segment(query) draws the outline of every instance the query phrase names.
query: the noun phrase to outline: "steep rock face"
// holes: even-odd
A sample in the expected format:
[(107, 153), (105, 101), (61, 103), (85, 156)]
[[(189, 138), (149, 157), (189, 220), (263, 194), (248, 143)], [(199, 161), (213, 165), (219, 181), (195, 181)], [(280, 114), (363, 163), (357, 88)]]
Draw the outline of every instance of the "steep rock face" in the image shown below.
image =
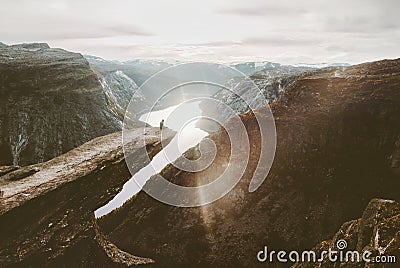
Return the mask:
[(110, 111), (102, 88), (96, 76), (89, 66), (88, 62), (79, 54), (57, 49), (48, 48), (47, 44), (24, 44), (0, 47), (0, 165), (26, 165), (45, 161), (68, 151), (96, 137), (120, 130), (120, 122), (117, 116)]
[[(142, 153), (146, 149), (150, 158), (160, 151), (161, 145), (159, 129), (147, 128), (144, 134), (142, 129), (134, 129), (123, 133), (129, 137), (123, 152), (121, 132), (97, 138), (83, 145), (47, 162), (25, 167), (9, 172), (0, 178), (0, 188), (2, 192), (0, 207), (0, 266), (23, 267), (76, 267), (100, 265), (107, 267), (112, 266), (146, 263), (152, 263), (150, 259), (136, 257), (119, 249), (105, 238), (95, 225), (94, 211), (108, 202), (121, 189), (123, 184), (131, 177), (125, 162), (125, 157), (132, 157), (136, 164), (133, 170), (138, 170), (148, 164), (147, 155)], [(173, 133), (169, 131), (164, 131), (166, 142), (172, 138)], [(36, 170), (33, 174), (27, 171)]]
[(372, 263), (375, 256), (394, 256), (398, 262), (400, 258), (400, 204), (391, 200), (373, 199), (364, 211), (361, 218), (344, 223), (336, 234), (330, 239), (322, 242), (313, 248), (313, 251), (317, 253), (317, 256), (320, 256), (322, 251), (327, 251), (330, 249), (338, 251), (337, 245), (337, 241), (344, 239), (348, 246), (342, 251), (356, 251), (361, 254), (366, 251), (372, 252), (370, 257), (371, 263), (364, 262), (361, 256), (358, 262), (352, 262), (352, 260), (333, 263), (326, 258), (322, 263), (299, 263), (292, 266), (292, 268), (321, 267), (331, 268), (346, 267), (398, 267), (398, 264), (394, 263), (393, 260), (386, 263)]
[[(278, 100), (284, 93), (286, 88), (287, 88), (303, 73), (313, 71), (313, 68), (285, 66), (280, 66), (278, 67), (271, 67), (258, 72), (249, 76), (250, 80), (242, 80), (236, 81), (233, 78), (230, 82), (230, 88), (234, 88), (233, 92), (221, 91), (216, 95), (216, 98), (221, 99), (226, 104), (234, 109), (237, 113), (243, 113), (248, 111), (250, 105), (253, 109), (261, 107), (267, 104)], [(256, 97), (255, 93), (262, 94), (265, 98), (263, 102), (253, 102), (261, 99)], [(253, 83), (257, 86), (259, 90), (249, 90), (249, 88), (254, 87)], [(248, 102), (247, 105), (244, 101)]]
[[(277, 130), (277, 150), (272, 168), (266, 180), (256, 192), (248, 193), (248, 187), (260, 153), (260, 137), (257, 123), (252, 112), (241, 116), (250, 137), (250, 160), (244, 175), (234, 189), (221, 199), (204, 207), (194, 208), (181, 208), (164, 205), (141, 192), (135, 199), (120, 210), (101, 220), (101, 228), (115, 244), (124, 250), (153, 258), (160, 267), (208, 267), (212, 266), (225, 267), (259, 265), (255, 254), (266, 245), (272, 249), (309, 249), (319, 242), (332, 236), (343, 222), (359, 217), (362, 210), (372, 198), (377, 197), (400, 200), (399, 192), (400, 180), (396, 163), (400, 130), (400, 60), (386, 60), (349, 67), (323, 70), (299, 78), (286, 91), (280, 101), (272, 104)], [(180, 185), (189, 186), (206, 183), (217, 176), (229, 159), (229, 139), (223, 130), (211, 136), (219, 150), (214, 164), (202, 172), (192, 173), (178, 170), (172, 166), (164, 170), (163, 176)], [(236, 129), (235, 125), (228, 122), (226, 127)], [(256, 112), (263, 116), (263, 107)]]
[[(138, 110), (141, 110), (148, 106), (145, 96), (138, 90), (138, 86), (132, 78), (126, 75), (124, 71), (116, 69), (112, 69), (103, 67), (95, 64), (92, 59), (91, 67), (97, 73), (100, 82), (102, 86), (108, 102), (110, 109), (116, 114), (117, 114), (121, 121), (124, 121), (125, 112), (127, 108), (130, 101), (134, 102)], [(135, 118), (131, 118), (133, 123), (137, 123)]]
[[(200, 106), (204, 112), (204, 114), (214, 118), (219, 115), (223, 118), (231, 116), (233, 112), (240, 114), (269, 104), (269, 103), (277, 101), (284, 94), (285, 90), (293, 84), (295, 80), (301, 78), (301, 76), (316, 70), (312, 68), (274, 65), (273, 65), (255, 73), (246, 78), (231, 78), (227, 84), (227, 89), (221, 90), (214, 95), (214, 98), (222, 102), (215, 107), (211, 107), (204, 101)], [(216, 130), (219, 126), (213, 124), (208, 120), (201, 120), (201, 122), (197, 124), (204, 129), (209, 130)]]
[(99, 69), (103, 72), (110, 72), (121, 71), (125, 73), (128, 77), (135, 81), (136, 84), (140, 86), (150, 77), (156, 73), (164, 69), (172, 66), (179, 63), (174, 61), (170, 62), (159, 60), (144, 60), (140, 59), (121, 62), (120, 61), (106, 60), (99, 57), (89, 55), (85, 55), (85, 57), (89, 62), (93, 66), (97, 69)]

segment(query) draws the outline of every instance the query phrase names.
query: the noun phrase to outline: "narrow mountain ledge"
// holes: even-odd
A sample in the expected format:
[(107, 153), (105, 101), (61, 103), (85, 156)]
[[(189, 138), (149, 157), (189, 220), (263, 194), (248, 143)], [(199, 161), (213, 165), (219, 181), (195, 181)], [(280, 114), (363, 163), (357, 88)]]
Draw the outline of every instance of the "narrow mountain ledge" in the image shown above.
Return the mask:
[[(112, 255), (105, 245), (111, 246), (101, 235), (96, 228), (93, 211), (105, 204), (114, 197), (131, 176), (126, 165), (121, 132), (117, 132), (106, 136), (100, 137), (86, 143), (81, 146), (47, 162), (25, 167), (19, 168), (0, 177), (0, 186), (2, 193), (0, 208), (0, 214), (2, 218), (0, 229), (0, 266), (9, 265), (22, 265), (27, 264), (41, 266), (53, 265), (65, 263), (81, 265), (83, 260), (73, 256), (77, 250), (85, 252), (106, 264), (116, 260), (108, 256)], [(129, 157), (135, 157), (137, 171), (149, 163), (147, 155), (143, 154), (143, 149), (147, 149), (150, 159), (161, 150), (161, 144), (158, 128), (146, 128), (143, 136), (143, 129), (135, 129), (123, 134), (129, 136), (129, 142), (125, 144), (124, 150), (129, 152)], [(151, 262), (151, 260), (137, 257), (129, 254), (123, 254), (125, 260), (120, 263), (130, 264)], [(170, 140), (173, 135), (173, 131), (166, 131), (165, 139)], [(118, 252), (115, 246), (111, 251)]]

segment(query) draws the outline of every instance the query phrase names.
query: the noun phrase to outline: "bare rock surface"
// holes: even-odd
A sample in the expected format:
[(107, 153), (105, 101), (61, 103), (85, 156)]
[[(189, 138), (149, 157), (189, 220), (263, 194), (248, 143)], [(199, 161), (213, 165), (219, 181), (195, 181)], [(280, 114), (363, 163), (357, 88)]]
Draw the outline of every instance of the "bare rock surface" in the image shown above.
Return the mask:
[(51, 48), (46, 44), (24, 44), (8, 46), (0, 46), (0, 165), (19, 165), (23, 166), (46, 161), (70, 150), (94, 138), (121, 130), (121, 121), (110, 109), (102, 87), (96, 75), (91, 69), (86, 59), (80, 54), (71, 52), (56, 48)]
[(0, 166), (0, 176), (2, 176), (8, 173), (18, 169), (20, 167), (16, 166)]
[[(294, 268), (322, 267), (331, 268), (335, 268), (344, 267), (348, 268), (363, 267), (367, 268), (372, 267), (398, 267), (397, 263), (400, 259), (400, 204), (392, 200), (376, 199), (372, 199), (364, 211), (361, 218), (344, 223), (336, 234), (330, 239), (323, 241), (312, 249), (319, 257), (322, 251), (334, 250), (338, 251), (337, 242), (342, 239), (346, 241), (347, 245), (343, 251), (357, 251), (361, 254), (366, 251), (371, 252), (371, 256), (368, 256), (371, 262), (364, 262), (361, 256), (358, 262), (350, 260), (346, 262), (332, 262), (327, 258), (321, 263), (299, 263), (292, 266)], [(396, 257), (391, 262), (385, 263), (374, 263), (375, 256), (392, 256)]]
[[(129, 265), (153, 262), (149, 259), (137, 257), (120, 250), (106, 239), (96, 228), (96, 222), (94, 218), (94, 210), (107, 203), (121, 189), (123, 185), (131, 176), (125, 162), (125, 157), (132, 157), (134, 165), (134, 170), (138, 170), (148, 164), (146, 149), (150, 158), (160, 151), (161, 145), (158, 128), (147, 128), (145, 129), (133, 129), (124, 133), (126, 142), (124, 155), (121, 132), (115, 133), (97, 138), (50, 161), (18, 169), (13, 172), (20, 172), (37, 168), (37, 172), (21, 178), (17, 180), (13, 179), (12, 172), (0, 177), (0, 188), (3, 193), (0, 208), (0, 266), (32, 266), (39, 267), (48, 266), (69, 267), (73, 265), (82, 266), (94, 265), (93, 261), (107, 265)], [(164, 136), (167, 141), (172, 138), (173, 132), (166, 130)]]

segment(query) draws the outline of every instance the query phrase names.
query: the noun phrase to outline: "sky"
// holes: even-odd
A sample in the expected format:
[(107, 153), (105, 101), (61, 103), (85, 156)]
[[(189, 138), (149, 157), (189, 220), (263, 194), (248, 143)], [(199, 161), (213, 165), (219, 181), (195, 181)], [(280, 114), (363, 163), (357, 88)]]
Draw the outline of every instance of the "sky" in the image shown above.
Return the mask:
[(277, 1), (259, 0), (112, 0), (1, 0), (0, 11), (0, 41), (7, 44), (26, 42), (46, 42), (53, 47), (60, 47), (68, 50), (102, 57), (106, 59), (126, 60), (137, 59), (165, 59), (169, 60), (233, 62), (248, 61), (271, 61), (286, 64), (300, 63), (345, 62), (351, 64), (387, 58), (400, 58), (400, 1), (396, 0), (281, 0)]

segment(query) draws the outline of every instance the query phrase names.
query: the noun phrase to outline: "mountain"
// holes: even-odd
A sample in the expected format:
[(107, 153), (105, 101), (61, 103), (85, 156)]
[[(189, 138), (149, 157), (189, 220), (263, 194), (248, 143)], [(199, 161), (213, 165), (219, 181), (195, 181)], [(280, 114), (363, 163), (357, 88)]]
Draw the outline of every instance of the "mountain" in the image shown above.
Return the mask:
[(266, 61), (261, 61), (263, 62), (249, 62), (233, 63), (229, 64), (229, 66), (245, 74), (246, 75), (251, 75), (259, 71), (266, 69), (276, 68), (281, 66), (282, 65), (278, 63), (274, 63)]
[[(127, 107), (130, 102), (134, 103), (135, 111), (135, 115), (131, 116), (132, 122), (138, 121), (134, 117), (150, 109), (156, 101), (159, 95), (168, 90), (164, 85), (171, 81), (175, 81), (177, 78), (160, 75), (158, 77), (159, 83), (150, 91), (137, 90), (143, 83), (153, 75), (176, 63), (171, 63), (162, 61), (142, 60), (135, 60), (122, 62), (105, 60), (99, 57), (86, 55), (85, 57), (89, 62), (92, 69), (96, 71), (100, 77), (101, 83), (114, 111), (123, 119)], [(163, 108), (174, 105), (169, 102), (163, 104)]]
[(337, 67), (347, 67), (351, 66), (350, 64), (346, 63), (297, 63), (299, 64), (294, 64), (291, 66), (298, 67), (303, 67), (316, 68), (320, 68)]
[[(249, 192), (249, 185), (263, 149), (256, 115), (267, 116), (263, 101), (251, 104), (257, 108), (251, 111), (232, 95), (216, 91), (214, 95), (233, 105), (249, 137), (249, 163), (242, 161), (247, 148), (241, 148), (239, 157), (234, 154), (232, 158), (230, 138), (223, 128), (209, 136), (218, 150), (211, 166), (199, 172), (182, 171), (170, 164), (161, 173), (170, 182), (189, 187), (209, 183), (228, 166), (232, 168), (230, 175), (234, 180), (242, 169), (241, 179), (229, 193), (222, 198), (205, 206), (188, 208), (166, 205), (141, 192), (119, 209), (99, 219), (95, 219), (93, 211), (107, 203), (131, 176), (124, 160), (128, 157), (135, 160), (134, 171), (149, 163), (142, 150), (147, 149), (150, 158), (161, 150), (159, 129), (148, 128), (144, 135), (141, 129), (132, 129), (128, 155), (124, 155), (120, 132), (106, 135), (121, 128), (121, 112), (131, 94), (140, 86), (128, 68), (122, 70), (119, 62), (90, 63), (80, 55), (40, 44), (27, 44), (8, 46), (0, 45), (0, 165), (21, 164), (25, 167), (0, 166), (0, 265), (12, 267), (45, 267), (96, 266), (119, 267), (141, 264), (156, 267), (223, 267), (259, 265), (256, 255), (265, 246), (274, 250), (296, 250), (323, 249), (334, 245), (336, 239), (345, 234), (351, 248), (371, 248), (375, 254), (384, 248), (389, 254), (398, 244), (398, 228), (400, 173), (400, 60), (386, 60), (346, 67), (340, 66), (316, 70), (306, 67), (270, 66), (252, 75), (250, 79), (260, 87), (274, 115), (277, 133), (277, 146), (274, 162), (266, 180), (255, 192)], [(248, 80), (239, 80), (234, 76), (219, 74), (215, 68), (206, 68), (204, 75), (236, 85), (238, 92), (250, 100), (254, 99), (248, 89)], [(174, 72), (166, 72), (156, 90), (155, 96), (177, 81)], [(185, 157), (193, 160), (212, 152), (197, 145), (185, 153)], [(239, 122), (233, 118), (224, 125), (236, 137), (241, 137)], [(138, 102), (153, 101), (154, 94), (137, 97)], [(149, 191), (158, 179), (153, 176), (144, 187)], [(194, 198), (201, 199), (208, 194), (198, 190)], [(194, 67), (187, 70), (189, 75), (199, 71)]]
[[(241, 96), (246, 100), (255, 100), (254, 106), (259, 107), (277, 99), (281, 96), (285, 89), (294, 79), (297, 75), (324, 67), (341, 66), (348, 66), (348, 64), (318, 64), (307, 66), (300, 66), (283, 65), (266, 61), (259, 62), (243, 62), (226, 64), (233, 69), (226, 68), (222, 73), (217, 64), (203, 63), (201, 70), (186, 62), (185, 77), (189, 77), (201, 72), (205, 81), (219, 81), (221, 85), (227, 85), (235, 88), (236, 92), (229, 92), (220, 89), (198, 88), (190, 94), (195, 95), (199, 92), (210, 91), (215, 98), (232, 107), (238, 114), (245, 111), (249, 108), (241, 100)], [(121, 62), (120, 61), (106, 60), (95, 56), (85, 55), (86, 59), (90, 62), (92, 68), (102, 75), (102, 84), (117, 113), (122, 115), (132, 96), (136, 97), (132, 100), (136, 108), (135, 113), (140, 114), (150, 109), (160, 96), (169, 89), (168, 85), (174, 86), (179, 83), (183, 73), (174, 73), (173, 69), (165, 71), (169, 67), (185, 64), (185, 62), (156, 60), (146, 60), (140, 59)], [(182, 95), (172, 95), (168, 101), (166, 96), (156, 109), (161, 109), (178, 104), (187, 99)], [(255, 98), (254, 91), (249, 90), (249, 80), (243, 79), (243, 75), (248, 75), (251, 80), (260, 88), (266, 100), (259, 102), (260, 98)], [(151, 90), (137, 90), (144, 82), (156, 74), (157, 83), (152, 84)], [(215, 126), (207, 126), (204, 122), (200, 124), (204, 129), (213, 130)], [(204, 113), (214, 113), (214, 110), (204, 107)], [(236, 69), (243, 74), (239, 75)]]
[[(135, 198), (117, 211), (100, 219), (100, 228), (111, 241), (121, 248), (142, 256), (150, 256), (158, 267), (224, 267), (258, 265), (256, 254), (265, 247), (276, 250), (307, 250), (327, 238), (333, 236), (344, 222), (360, 217), (370, 200), (376, 197), (399, 201), (400, 173), (400, 90), (400, 59), (367, 63), (346, 68), (324, 69), (298, 77), (278, 101), (271, 104), (277, 131), (277, 148), (274, 162), (267, 178), (257, 191), (250, 193), (248, 187), (258, 161), (261, 146), (259, 128), (253, 113), (242, 114), (240, 118), (246, 128), (250, 141), (250, 158), (244, 174), (238, 184), (224, 197), (206, 206), (189, 208), (177, 207), (163, 204), (141, 191)], [(230, 161), (230, 143), (226, 132), (222, 130), (208, 137), (215, 142), (218, 152), (211, 166), (200, 172), (195, 173), (182, 171), (171, 165), (163, 170), (162, 175), (168, 180), (182, 186), (194, 186), (208, 183), (224, 170), (227, 162), (232, 168), (241, 169), (244, 163), (234, 158)], [(239, 129), (232, 119), (224, 126), (235, 134)], [(195, 148), (186, 153), (186, 157), (196, 160), (200, 152)], [(149, 190), (156, 181), (154, 177), (144, 186)], [(264, 107), (254, 111), (263, 117)], [(205, 194), (198, 191), (198, 198)]]
[[(248, 77), (233, 78), (228, 81), (226, 85), (226, 89), (222, 89), (215, 94), (213, 98), (221, 102), (216, 105), (209, 105), (208, 101), (203, 101), (200, 105), (205, 116), (218, 119), (223, 122), (223, 118), (227, 118), (235, 114), (244, 113), (252, 109), (255, 109), (276, 101), (284, 94), (285, 90), (295, 82), (298, 78), (318, 69), (306, 67), (297, 67), (281, 65), (273, 65), (265, 68), (261, 71), (256, 72)], [(200, 120), (197, 124), (198, 127), (210, 132), (217, 130), (219, 126), (209, 120)]]
[(25, 50), (32, 51), (36, 51), (44, 49), (48, 49), (51, 47), (46, 43), (25, 43), (21, 44), (17, 44), (11, 45), (9, 47), (15, 50), (22, 50), (27, 51)]
[[(81, 55), (60, 49), (51, 48), (45, 43), (18, 44), (10, 46), (0, 43), (0, 68), (1, 72), (0, 93), (2, 97), (0, 113), (2, 117), (0, 121), (1, 131), (0, 147), (3, 152), (0, 156), (0, 163), (6, 165), (25, 165), (45, 161), (78, 146), (83, 143), (98, 136), (110, 133), (120, 129), (127, 105), (138, 88), (136, 82), (123, 72), (136, 75), (136, 70), (149, 72), (148, 76), (166, 66), (151, 68), (150, 64), (143, 70), (139, 63), (133, 62), (129, 63), (129, 67), (116, 61), (107, 61), (98, 57), (86, 56), (90, 63)], [(148, 107), (144, 96), (139, 94), (136, 104), (138, 111)], [(137, 123), (136, 118), (132, 118), (133, 123)]]
[(109, 108), (103, 89), (96, 74), (91, 70), (88, 62), (82, 55), (55, 48), (50, 48), (47, 44), (36, 43), (7, 46), (0, 46), (0, 165), (26, 165), (45, 161), (64, 153), (96, 137), (117, 131), (121, 128), (121, 121)]
[[(183, 68), (180, 62), (172, 62), (148, 60), (136, 60), (123, 62), (109, 61), (96, 57), (90, 56), (86, 56), (92, 67), (95, 70), (104, 78), (102, 83), (106, 90), (107, 94), (119, 104), (120, 108), (126, 108), (127, 103), (132, 100), (135, 109), (134, 113), (138, 115), (152, 108), (153, 104), (158, 104), (156, 109), (161, 109), (176, 105), (187, 99), (187, 93), (177, 92), (179, 91), (170, 92), (160, 100), (159, 97), (172, 88), (181, 83), (182, 77), (194, 77), (200, 73), (206, 82), (208, 80), (219, 81), (222, 85), (238, 74), (233, 69), (223, 73), (218, 70), (218, 65), (210, 63), (187, 63)], [(203, 95), (207, 92), (216, 93), (217, 90), (210, 87), (202, 88), (191, 89), (190, 98), (196, 95)], [(151, 88), (148, 81), (145, 85), (143, 83), (155, 74), (157, 74), (151, 82)], [(143, 86), (140, 91), (137, 90), (138, 86)], [(112, 97), (116, 92), (120, 96)], [(172, 66), (176, 66), (176, 68), (165, 69)], [(134, 99), (130, 100), (133, 95)], [(109, 90), (110, 86), (113, 89)]]
[(85, 57), (92, 66), (105, 72), (109, 72), (122, 71), (139, 86), (143, 84), (150, 77), (160, 71), (166, 68), (179, 64), (179, 62), (173, 62), (153, 60), (136, 60), (124, 61), (106, 60), (99, 57), (89, 55), (85, 55)]
[[(107, 99), (111, 110), (116, 113), (122, 122), (124, 120), (125, 112), (130, 101), (134, 101), (136, 106), (139, 111), (145, 109), (149, 105), (144, 95), (137, 89), (139, 88), (135, 81), (130, 77), (126, 75), (122, 68), (118, 68), (118, 65), (113, 67), (113, 63), (106, 63), (105, 66), (97, 62), (105, 63), (106, 61), (96, 57), (96, 64), (91, 57), (90, 62), (91, 68), (93, 69), (99, 78), (99, 80)], [(130, 119), (134, 123), (138, 123), (136, 116)]]
[[(285, 91), (301, 74), (315, 70), (314, 68), (285, 66), (279, 66), (275, 67), (268, 67), (249, 76), (250, 80), (244, 78), (236, 82), (234, 78), (230, 82), (229, 88), (233, 88), (233, 91), (224, 90), (217, 93), (214, 97), (222, 100), (222, 102), (232, 108), (238, 113), (242, 113), (247, 112), (250, 105), (253, 109), (258, 108), (267, 104), (278, 100), (282, 96)], [(255, 93), (259, 94), (260, 93), (264, 96), (265, 102), (258, 103), (254, 102), (261, 98), (256, 98)], [(254, 87), (254, 83), (259, 90), (255, 91), (249, 90), (250, 88)], [(247, 104), (243, 102), (247, 100)]]

